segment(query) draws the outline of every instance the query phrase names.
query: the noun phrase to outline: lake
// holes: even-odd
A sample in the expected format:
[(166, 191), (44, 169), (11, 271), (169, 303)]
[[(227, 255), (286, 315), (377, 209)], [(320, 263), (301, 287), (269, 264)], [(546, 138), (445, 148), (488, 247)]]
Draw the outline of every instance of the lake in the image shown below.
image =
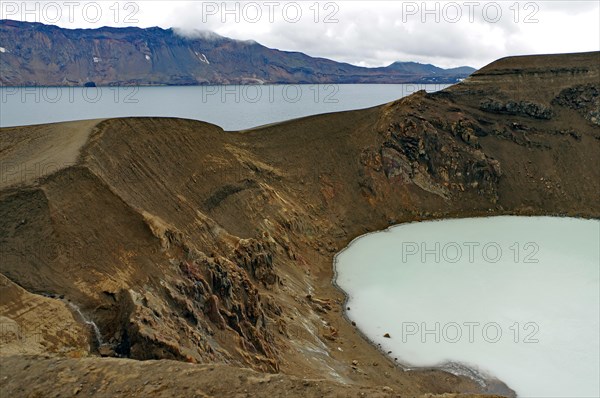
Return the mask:
[(46, 87), (0, 88), (0, 127), (88, 119), (133, 116), (156, 116), (188, 118), (209, 122), (220, 126), (226, 130), (240, 130), (315, 114), (366, 108), (389, 102), (422, 90), (430, 92), (444, 89), (447, 85), (407, 84), (395, 85), (352, 84), (346, 85), (324, 84), (320, 85), (275, 85), (160, 87)]
[(466, 365), (478, 374), (497, 377), (523, 397), (600, 397), (599, 373), (600, 261), (600, 221), (549, 217), (493, 217), (489, 218), (451, 220), (405, 224), (359, 238), (337, 255), (336, 262), (336, 282), (348, 295), (348, 316), (366, 336), (406, 366), (444, 366), (459, 369), (453, 363)]

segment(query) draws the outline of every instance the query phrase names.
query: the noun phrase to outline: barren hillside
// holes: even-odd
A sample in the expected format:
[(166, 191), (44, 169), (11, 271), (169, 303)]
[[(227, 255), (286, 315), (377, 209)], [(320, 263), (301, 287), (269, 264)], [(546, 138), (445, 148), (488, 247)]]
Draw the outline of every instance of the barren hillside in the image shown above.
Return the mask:
[(413, 396), (459, 392), (511, 394), (500, 382), (490, 381), (485, 385), (435, 369), (405, 371), (394, 363), (395, 352), (388, 358), (371, 346), (343, 316), (344, 295), (332, 285), (332, 256), (356, 236), (402, 222), (424, 219), (508, 214), (600, 217), (600, 53), (505, 58), (493, 63), (460, 84), (435, 94), (420, 93), (377, 108), (310, 117), (243, 132), (228, 132), (203, 122), (164, 118), (127, 118), (0, 129), (1, 182), (0, 187), (0, 272), (1, 390), (3, 396), (49, 396), (87, 395), (122, 396), (225, 396)]

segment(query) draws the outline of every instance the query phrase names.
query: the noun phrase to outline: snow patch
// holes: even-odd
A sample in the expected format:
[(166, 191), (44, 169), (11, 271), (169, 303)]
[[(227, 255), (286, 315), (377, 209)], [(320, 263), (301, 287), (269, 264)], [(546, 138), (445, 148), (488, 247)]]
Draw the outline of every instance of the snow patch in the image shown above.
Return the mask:
[(6, 48), (2, 47), (0, 47), (0, 53), (4, 53), (7, 52)]
[(145, 59), (149, 61), (151, 60), (151, 57), (149, 55), (145, 55)]
[(211, 64), (210, 63), (207, 58), (205, 54), (196, 52), (195, 53), (200, 61), (207, 64)]
[(101, 59), (99, 57), (95, 57), (94, 55), (93, 60), (94, 63), (99, 63)]

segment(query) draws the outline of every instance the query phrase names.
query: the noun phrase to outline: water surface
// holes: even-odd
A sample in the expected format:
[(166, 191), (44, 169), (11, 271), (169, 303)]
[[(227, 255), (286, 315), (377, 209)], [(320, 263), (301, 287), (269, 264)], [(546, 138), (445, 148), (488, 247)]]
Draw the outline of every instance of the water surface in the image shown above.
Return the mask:
[(600, 294), (599, 271), (600, 221), (549, 217), (492, 217), (406, 224), (359, 238), (336, 257), (337, 284), (348, 294), (348, 315), (367, 336), (401, 362), (413, 366), (434, 366), (452, 362), (462, 363), (484, 374), (497, 377), (523, 397), (600, 397), (600, 328)]
[(50, 87), (0, 88), (0, 127), (89, 119), (134, 116), (151, 116), (178, 117), (206, 121), (220, 126), (226, 130), (239, 130), (310, 115), (371, 107), (398, 99), (420, 90), (435, 91), (443, 89), (446, 85), (403, 84), (395, 85), (352, 84), (348, 85), (327, 84), (323, 85), (276, 85), (165, 87), (99, 87), (95, 88), (69, 87)]

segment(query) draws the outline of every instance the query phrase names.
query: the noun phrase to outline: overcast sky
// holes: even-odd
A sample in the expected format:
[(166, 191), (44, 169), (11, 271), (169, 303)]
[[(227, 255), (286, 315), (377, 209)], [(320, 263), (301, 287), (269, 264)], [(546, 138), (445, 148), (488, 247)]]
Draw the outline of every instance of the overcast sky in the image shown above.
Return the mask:
[(193, 34), (193, 30), (212, 31), (224, 36), (242, 40), (254, 40), (269, 47), (294, 51), (364, 66), (384, 66), (396, 61), (414, 61), (448, 67), (467, 65), (480, 67), (498, 58), (509, 55), (589, 51), (600, 51), (600, 0), (584, 1), (457, 1), (453, 2), (391, 1), (299, 1), (295, 2), (275, 1), (221, 2), (183, 1), (124, 1), (117, 3), (113, 1), (70, 1), (27, 2), (1, 0), (1, 18), (35, 21), (70, 28), (94, 28), (102, 26), (174, 27), (184, 34)]

